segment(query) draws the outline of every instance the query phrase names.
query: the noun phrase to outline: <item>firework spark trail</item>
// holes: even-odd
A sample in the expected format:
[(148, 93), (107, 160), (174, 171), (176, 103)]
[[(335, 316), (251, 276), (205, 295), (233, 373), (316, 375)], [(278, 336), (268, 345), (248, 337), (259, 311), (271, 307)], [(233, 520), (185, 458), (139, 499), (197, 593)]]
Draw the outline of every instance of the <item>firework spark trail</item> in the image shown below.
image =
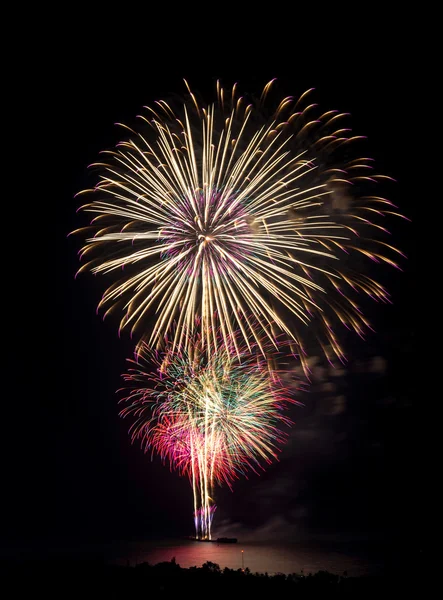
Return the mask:
[(275, 373), (270, 370), (266, 361), (250, 353), (246, 346), (240, 346), (241, 362), (233, 346), (212, 348), (209, 360), (204, 343), (196, 344), (194, 339), (192, 356), (185, 351), (156, 354), (145, 345), (136, 361), (132, 361), (132, 368), (124, 377), (130, 392), (123, 400), (126, 405), (120, 412), (122, 417), (133, 416), (135, 420), (129, 429), (133, 441), (140, 440), (145, 450), (158, 455), (181, 474), (187, 475), (193, 488), (196, 538), (211, 539), (211, 525), (214, 511), (213, 492), (215, 484), (232, 486), (234, 480), (251, 470), (257, 472), (263, 469), (263, 464), (277, 459), (279, 447), (287, 436), (279, 429), (292, 423), (283, 413), (284, 406), (293, 401)]
[[(217, 85), (218, 104), (206, 106), (200, 105), (189, 89), (191, 100), (175, 109), (162, 100), (142, 118), (140, 133), (127, 128), (131, 137), (106, 154), (106, 162), (99, 163), (100, 181), (91, 192), (95, 198), (82, 209), (95, 214), (82, 257), (94, 250), (95, 257), (80, 268), (103, 274), (124, 270), (123, 277), (106, 291), (99, 306), (123, 305), (124, 316), (119, 326), (136, 329), (148, 314), (156, 319), (149, 334), (141, 333), (151, 347), (161, 347), (163, 338), (176, 320), (173, 348), (181, 348), (186, 341), (184, 331), (201, 330), (207, 347), (217, 347), (219, 341), (213, 332), (221, 330), (223, 344), (239, 328), (245, 344), (259, 343), (250, 314), (272, 342), (279, 332), (289, 337), (306, 370), (302, 337), (293, 321), (320, 327), (319, 340), (329, 361), (334, 355), (343, 361), (345, 356), (332, 324), (339, 323), (362, 337), (369, 324), (356, 300), (361, 293), (379, 301), (389, 301), (385, 288), (364, 274), (360, 263), (354, 273), (347, 269), (350, 255), (398, 266), (388, 255), (399, 253), (392, 245), (377, 241), (375, 234), (388, 231), (379, 222), (387, 215), (398, 215), (390, 201), (374, 193), (371, 186), (388, 177), (375, 174), (369, 158), (342, 159), (349, 143), (361, 139), (340, 125), (344, 115), (335, 111), (319, 112), (316, 104), (306, 104), (310, 89), (298, 101), (285, 97), (268, 120), (262, 116), (263, 108), (252, 106), (236, 95), (235, 85), (230, 95)], [(264, 102), (272, 82), (268, 83), (261, 97)]]

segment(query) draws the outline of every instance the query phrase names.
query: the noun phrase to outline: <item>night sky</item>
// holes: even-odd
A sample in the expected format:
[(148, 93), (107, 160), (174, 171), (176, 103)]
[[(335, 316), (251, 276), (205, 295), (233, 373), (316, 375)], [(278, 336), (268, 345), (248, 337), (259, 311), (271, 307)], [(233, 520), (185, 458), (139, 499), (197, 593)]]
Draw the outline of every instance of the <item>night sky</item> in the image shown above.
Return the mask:
[[(241, 90), (258, 93), (269, 79), (277, 76), (282, 97), (316, 87), (315, 99), (324, 107), (351, 113), (354, 132), (368, 136), (368, 155), (375, 158), (380, 172), (393, 176), (399, 183), (388, 187), (388, 196), (413, 220), (414, 205), (410, 190), (403, 99), (413, 83), (396, 70), (393, 57), (380, 56), (365, 67), (350, 69), (305, 64), (301, 70), (275, 64), (242, 68), (232, 59), (207, 71), (184, 65), (173, 69), (167, 64), (114, 62), (99, 53), (71, 53), (59, 71), (50, 54), (29, 89), (29, 106), (34, 105), (39, 132), (23, 142), (37, 172), (19, 192), (26, 211), (18, 206), (17, 223), (24, 220), (31, 237), (25, 242), (18, 236), (14, 244), (27, 246), (26, 264), (17, 265), (19, 291), (11, 299), (12, 314), (19, 314), (14, 327), (15, 350), (9, 353), (8, 377), (14, 383), (6, 401), (11, 415), (6, 421), (7, 450), (3, 477), (8, 491), (3, 532), (6, 544), (50, 544), (54, 539), (68, 545), (79, 540), (139, 539), (192, 533), (192, 495), (188, 481), (131, 445), (127, 433), (128, 422), (119, 420), (115, 394), (134, 346), (127, 333), (117, 336), (118, 320), (115, 315), (104, 321), (95, 312), (106, 282), (87, 273), (74, 280), (81, 239), (66, 235), (85, 222), (75, 212), (80, 203), (73, 194), (95, 182), (86, 167), (97, 159), (100, 150), (112, 147), (122, 135), (115, 122), (132, 123), (143, 106), (174, 92), (185, 92), (182, 77), (211, 100), (217, 77), (228, 87), (238, 80)], [(305, 536), (372, 537), (400, 542), (412, 526), (413, 500), (410, 480), (414, 454), (412, 402), (417, 359), (414, 349), (414, 223), (392, 222), (393, 240), (410, 258), (402, 263), (404, 273), (387, 268), (377, 273), (392, 293), (393, 305), (370, 304), (368, 313), (377, 331), (364, 342), (356, 336), (346, 341), (349, 365), (333, 374), (315, 349), (312, 356), (313, 382), (309, 392), (298, 397), (304, 406), (290, 409), (295, 423), (280, 460), (261, 475), (238, 481), (232, 494), (227, 488), (218, 490), (215, 526), (227, 534), (249, 530), (251, 535)]]

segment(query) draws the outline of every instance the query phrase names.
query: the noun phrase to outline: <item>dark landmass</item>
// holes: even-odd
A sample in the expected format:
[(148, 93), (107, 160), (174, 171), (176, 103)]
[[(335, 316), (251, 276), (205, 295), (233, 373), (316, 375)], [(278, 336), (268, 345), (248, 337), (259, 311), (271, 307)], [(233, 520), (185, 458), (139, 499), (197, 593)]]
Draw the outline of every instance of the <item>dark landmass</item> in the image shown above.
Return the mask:
[(248, 570), (221, 569), (216, 563), (207, 562), (201, 567), (182, 568), (173, 560), (153, 565), (143, 563), (133, 566), (110, 565), (97, 561), (54, 560), (48, 561), (3, 561), (0, 566), (2, 596), (6, 598), (52, 598), (65, 599), (84, 598), (105, 599), (176, 597), (186, 597), (190, 594), (214, 598), (264, 598), (276, 594), (283, 594), (288, 598), (313, 598), (325, 592), (331, 598), (351, 597), (356, 598), (373, 598), (375, 593), (392, 593), (396, 595), (407, 590), (411, 594), (416, 577), (416, 570), (399, 571), (395, 569), (380, 576), (347, 577), (346, 572), (341, 575), (320, 571), (314, 574), (309, 573), (285, 574), (253, 574)]

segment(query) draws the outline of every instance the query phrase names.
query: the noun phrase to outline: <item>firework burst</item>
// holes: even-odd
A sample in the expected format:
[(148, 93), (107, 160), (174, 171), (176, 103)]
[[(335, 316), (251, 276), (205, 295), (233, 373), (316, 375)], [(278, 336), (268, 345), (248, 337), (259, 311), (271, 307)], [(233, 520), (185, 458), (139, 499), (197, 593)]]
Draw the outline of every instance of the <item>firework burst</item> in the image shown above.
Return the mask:
[(135, 419), (129, 430), (133, 441), (140, 440), (144, 449), (158, 455), (181, 474), (188, 476), (193, 488), (196, 537), (210, 540), (212, 519), (215, 509), (213, 500), (215, 484), (232, 486), (234, 480), (250, 471), (259, 472), (265, 464), (277, 458), (279, 448), (286, 438), (281, 428), (292, 423), (282, 412), (288, 402), (293, 402), (274, 371), (270, 371), (264, 357), (251, 355), (248, 348), (241, 346), (240, 361), (232, 343), (231, 348), (222, 346), (208, 354), (201, 344), (193, 344), (192, 356), (186, 351), (167, 351), (160, 354), (152, 352), (145, 346), (124, 378), (131, 393), (124, 400), (125, 406), (120, 414), (124, 417), (131, 416)]
[[(217, 85), (217, 102), (204, 106), (189, 90), (190, 98), (176, 108), (161, 100), (142, 117), (138, 132), (128, 128), (130, 138), (104, 154), (104, 162), (97, 164), (101, 177), (94, 190), (84, 190), (94, 198), (82, 209), (96, 214), (81, 257), (92, 253), (93, 258), (81, 267), (97, 273), (118, 273), (122, 276), (106, 291), (99, 306), (120, 306), (124, 314), (120, 327), (137, 328), (148, 314), (154, 326), (141, 329), (140, 337), (152, 347), (161, 347), (163, 337), (177, 321), (172, 349), (182, 348), (188, 331), (201, 330), (206, 347), (216, 348), (221, 343), (214, 332), (221, 330), (223, 344), (239, 329), (245, 344), (260, 343), (253, 323), (257, 323), (271, 342), (281, 332), (291, 340), (293, 352), (304, 362), (303, 328), (316, 326), (316, 334), (329, 360), (335, 355), (344, 361), (343, 351), (334, 329), (336, 322), (362, 335), (369, 325), (357, 301), (364, 294), (378, 301), (389, 301), (385, 288), (363, 273), (366, 259), (397, 266), (392, 257), (400, 252), (391, 245), (374, 239), (387, 228), (379, 223), (388, 215), (398, 215), (390, 201), (378, 195), (373, 186), (387, 177), (375, 173), (370, 158), (348, 158), (350, 143), (361, 139), (341, 124), (344, 115), (335, 111), (323, 112), (307, 101), (308, 91), (297, 100), (285, 97), (266, 118), (264, 101), (272, 82), (266, 85), (259, 103), (250, 103), (237, 95), (236, 85), (229, 94)], [(359, 258), (349, 270), (352, 255)]]

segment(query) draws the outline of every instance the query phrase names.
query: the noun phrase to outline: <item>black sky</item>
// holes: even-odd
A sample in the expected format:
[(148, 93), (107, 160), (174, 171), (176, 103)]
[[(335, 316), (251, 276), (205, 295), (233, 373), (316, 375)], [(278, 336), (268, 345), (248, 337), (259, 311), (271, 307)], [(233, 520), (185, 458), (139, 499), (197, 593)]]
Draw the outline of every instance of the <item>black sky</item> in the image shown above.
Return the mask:
[[(210, 70), (189, 61), (173, 69), (168, 64), (111, 60), (109, 53), (72, 51), (58, 68), (55, 48), (36, 69), (27, 94), (40, 130), (31, 141), (23, 141), (36, 170), (21, 189), (23, 216), (30, 243), (20, 268), (20, 291), (11, 302), (12, 314), (20, 315), (14, 325), (15, 351), (9, 352), (9, 377), (15, 382), (8, 403), (12, 416), (6, 420), (7, 448), (4, 475), (8, 492), (3, 532), (6, 543), (48, 543), (55, 538), (69, 544), (72, 540), (132, 538), (192, 532), (192, 499), (188, 482), (129, 444), (126, 423), (118, 419), (115, 392), (133, 346), (127, 334), (118, 339), (116, 317), (103, 322), (95, 311), (105, 284), (88, 273), (75, 280), (79, 240), (66, 235), (81, 224), (75, 211), (79, 203), (73, 195), (92, 182), (86, 169), (102, 149), (110, 147), (120, 139), (114, 122), (132, 122), (143, 106), (172, 92), (184, 92), (182, 77), (209, 99), (218, 76), (228, 86), (237, 81), (244, 91), (258, 92), (269, 79), (277, 76), (282, 94), (298, 94), (313, 86), (320, 105), (351, 113), (353, 130), (368, 137), (369, 154), (376, 158), (380, 171), (398, 179), (389, 196), (413, 219), (413, 199), (408, 188), (408, 167), (403, 102), (412, 82), (396, 64), (392, 53), (364, 59), (361, 65), (340, 67), (340, 59), (320, 64), (314, 60), (297, 69), (289, 62), (240, 67), (233, 57)], [(370, 533), (400, 540), (413, 511), (410, 484), (411, 467), (414, 461), (411, 438), (415, 364), (414, 341), (414, 226), (399, 222), (393, 231), (397, 245), (411, 258), (403, 263), (405, 273), (385, 273), (393, 298), (393, 306), (372, 305), (370, 315), (378, 330), (365, 344), (357, 338), (351, 341), (349, 366), (340, 377), (332, 377), (318, 359), (317, 376), (302, 408), (294, 410), (296, 424), (280, 461), (263, 475), (238, 482), (233, 493), (220, 490), (218, 521), (255, 530), (273, 525), (294, 532), (364, 536)]]

